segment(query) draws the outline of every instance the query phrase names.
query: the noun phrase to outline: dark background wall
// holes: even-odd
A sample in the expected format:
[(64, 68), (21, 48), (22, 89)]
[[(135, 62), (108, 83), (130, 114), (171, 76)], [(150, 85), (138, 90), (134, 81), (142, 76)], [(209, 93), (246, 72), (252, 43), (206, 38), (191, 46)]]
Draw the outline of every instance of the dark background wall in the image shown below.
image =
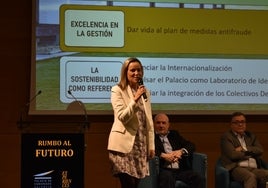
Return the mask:
[[(63, 125), (52, 122), (63, 120), (68, 121), (79, 120), (80, 117), (74, 116), (36, 116), (27, 118), (36, 122), (49, 121), (49, 124), (39, 123), (32, 124), (23, 130), (18, 127), (17, 123), (22, 105), (26, 104), (29, 99), (31, 48), (31, 1), (13, 0), (15, 1), (3, 1), (0, 13), (0, 23), (1, 27), (0, 32), (1, 42), (0, 49), (1, 59), (0, 80), (1, 88), (0, 97), (1, 101), (0, 126), (0, 179), (1, 187), (5, 187), (20, 188), (21, 144), (20, 140), (22, 132), (74, 132), (80, 128), (75, 125)], [(198, 152), (202, 152), (208, 154), (208, 188), (214, 188), (214, 166), (219, 154), (219, 138), (221, 134), (229, 128), (229, 116), (223, 115), (170, 115), (173, 128), (178, 130), (187, 138), (191, 140), (196, 144)], [(106, 147), (108, 136), (113, 119), (113, 116), (88, 116), (91, 123), (91, 127), (85, 135), (87, 146), (85, 153), (85, 188), (91, 188), (106, 187), (115, 188), (119, 188), (119, 182), (111, 176)], [(248, 129), (253, 130), (258, 136), (265, 149), (268, 150), (268, 121), (267, 116), (263, 115), (259, 116), (248, 116)], [(268, 161), (268, 152), (266, 152), (263, 157)]]

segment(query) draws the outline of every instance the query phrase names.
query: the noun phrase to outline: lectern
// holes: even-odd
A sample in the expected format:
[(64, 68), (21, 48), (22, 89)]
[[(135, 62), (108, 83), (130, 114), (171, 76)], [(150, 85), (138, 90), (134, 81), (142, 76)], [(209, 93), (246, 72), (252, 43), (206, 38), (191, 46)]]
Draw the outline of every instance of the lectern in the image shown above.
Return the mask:
[[(73, 118), (65, 118), (66, 120), (55, 121), (55, 117), (52, 121), (48, 119), (44, 120), (23, 120), (26, 118), (22, 118), (18, 121), (19, 127), (22, 131), (21, 138), (21, 188), (84, 188), (84, 160), (86, 145), (85, 133), (88, 128), (89, 124), (86, 113), (85, 115), (83, 111), (83, 121), (67, 121)], [(83, 131), (69, 131), (65, 128), (72, 126), (82, 126), (78, 129)], [(47, 131), (43, 127), (54, 127)], [(27, 130), (28, 126), (33, 127)], [(76, 107), (77, 103), (78, 102), (74, 102)], [(81, 103), (77, 105), (83, 104)]]

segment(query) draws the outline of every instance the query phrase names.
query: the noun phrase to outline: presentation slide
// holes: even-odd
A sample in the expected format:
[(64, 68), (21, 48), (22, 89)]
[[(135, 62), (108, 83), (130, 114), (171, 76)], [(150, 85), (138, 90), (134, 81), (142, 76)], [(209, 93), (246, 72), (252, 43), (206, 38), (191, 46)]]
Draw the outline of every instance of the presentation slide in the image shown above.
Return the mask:
[(142, 63), (144, 70), (144, 83), (151, 94), (153, 112), (156, 113), (161, 111), (172, 114), (224, 114), (239, 110), (254, 114), (268, 114), (268, 47), (268, 28), (263, 27), (263, 20), (268, 20), (268, 5), (228, 5), (221, 4), (217, 6), (209, 4), (184, 4), (182, 8), (180, 3), (142, 2), (94, 1), (40, 0), (33, 5), (36, 13), (34, 20), (32, 42), (33, 46), (30, 109), (29, 114), (76, 114), (77, 112), (68, 107), (75, 101), (80, 101), (81, 113), (84, 113), (84, 107), (88, 114), (112, 114), (110, 95), (111, 87), (117, 84), (120, 78), (120, 70), (125, 59), (129, 57), (138, 57)]

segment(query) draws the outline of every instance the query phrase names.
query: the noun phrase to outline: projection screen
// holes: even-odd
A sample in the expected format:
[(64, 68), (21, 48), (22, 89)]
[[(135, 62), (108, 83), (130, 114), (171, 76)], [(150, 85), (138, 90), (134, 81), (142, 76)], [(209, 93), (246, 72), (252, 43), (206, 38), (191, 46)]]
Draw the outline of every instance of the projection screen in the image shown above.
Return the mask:
[(215, 1), (211, 0), (203, 1), (168, 1), (105, 1), (75, 0), (33, 0), (33, 24), (32, 41), (31, 84), (29, 104), (29, 114), (77, 114), (76, 110), (68, 107), (76, 101), (81, 101), (77, 108), (85, 108), (88, 114), (112, 114), (112, 108), (110, 102), (110, 90), (112, 86), (117, 84), (120, 78), (121, 65), (127, 57), (136, 57), (140, 59), (144, 67), (144, 83), (151, 93), (153, 113), (162, 112), (173, 114), (226, 114), (237, 110), (252, 114), (268, 114), (268, 34), (268, 28), (265, 20), (268, 20), (268, 6), (266, 1), (243, 2), (237, 1)]

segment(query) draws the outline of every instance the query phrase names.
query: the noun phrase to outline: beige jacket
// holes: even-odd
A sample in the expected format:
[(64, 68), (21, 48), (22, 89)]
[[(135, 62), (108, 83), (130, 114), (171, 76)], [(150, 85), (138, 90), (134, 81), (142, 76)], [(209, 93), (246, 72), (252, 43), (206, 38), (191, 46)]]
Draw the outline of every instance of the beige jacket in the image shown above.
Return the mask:
[[(236, 135), (230, 130), (223, 134), (221, 138), (221, 158), (222, 164), (226, 169), (231, 170), (236, 167), (237, 167), (239, 162), (247, 159), (251, 156), (247, 156), (245, 152), (238, 151), (237, 152), (235, 148), (239, 147), (241, 145)], [(247, 150), (252, 153), (252, 156), (256, 159), (258, 167), (260, 167), (260, 157), (263, 153), (263, 148), (256, 136), (252, 133), (246, 130), (245, 135), (245, 141), (247, 146)]]
[[(112, 87), (111, 96), (111, 102), (113, 107), (114, 113), (114, 122), (111, 129), (108, 142), (108, 150), (120, 152), (125, 153), (129, 153), (132, 149), (134, 142), (136, 133), (138, 129), (138, 119), (136, 113), (137, 109), (137, 105), (134, 100), (132, 92), (130, 87), (128, 86), (127, 90), (123, 91), (118, 85)], [(151, 105), (150, 98), (150, 94), (148, 91), (146, 94), (148, 99), (146, 103), (142, 97), (144, 106), (146, 118), (147, 134), (148, 151), (155, 149), (154, 142), (154, 129), (153, 125)]]

